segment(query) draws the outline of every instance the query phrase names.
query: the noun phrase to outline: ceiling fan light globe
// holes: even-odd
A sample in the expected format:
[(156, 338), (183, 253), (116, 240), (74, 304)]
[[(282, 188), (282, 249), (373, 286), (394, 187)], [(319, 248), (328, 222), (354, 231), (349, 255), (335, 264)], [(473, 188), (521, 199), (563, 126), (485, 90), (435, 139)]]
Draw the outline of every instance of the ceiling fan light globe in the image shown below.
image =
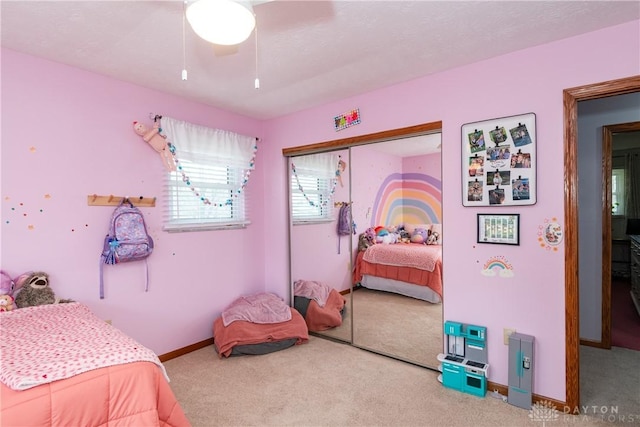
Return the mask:
[(241, 43), (247, 39), (251, 34), (255, 26), (255, 18), (251, 4), (249, 2), (238, 0), (197, 0), (189, 5), (186, 10), (186, 17), (193, 30), (198, 36), (211, 43), (221, 45), (233, 45)]

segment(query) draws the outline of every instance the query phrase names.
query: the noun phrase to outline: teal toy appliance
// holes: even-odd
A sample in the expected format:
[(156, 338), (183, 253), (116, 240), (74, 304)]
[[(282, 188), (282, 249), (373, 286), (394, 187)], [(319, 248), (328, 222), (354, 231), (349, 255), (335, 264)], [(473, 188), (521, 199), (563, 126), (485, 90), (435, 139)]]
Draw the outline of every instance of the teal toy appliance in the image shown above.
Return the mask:
[(486, 394), (488, 369), (486, 341), (486, 327), (447, 321), (444, 326), (447, 348), (447, 354), (438, 354), (438, 360), (442, 363), (439, 367), (442, 373), (437, 379), (446, 387), (470, 394), (482, 397)]

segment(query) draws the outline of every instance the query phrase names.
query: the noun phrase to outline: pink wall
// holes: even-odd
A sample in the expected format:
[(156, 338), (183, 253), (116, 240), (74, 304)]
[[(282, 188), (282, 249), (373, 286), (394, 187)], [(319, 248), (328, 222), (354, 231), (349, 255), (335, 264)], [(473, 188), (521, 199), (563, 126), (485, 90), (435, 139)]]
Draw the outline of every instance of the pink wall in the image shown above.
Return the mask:
[[(260, 143), (255, 171), (248, 185), (252, 223), (246, 230), (170, 233), (161, 231), (163, 167), (156, 153), (133, 132), (132, 121), (137, 120), (151, 124), (148, 115), (152, 112), (211, 127), (217, 127), (248, 135), (262, 136), (260, 122), (195, 103), (67, 66), (2, 49), (2, 250), (1, 267), (15, 275), (30, 270), (41, 270), (49, 273), (52, 287), (58, 295), (86, 303), (99, 315), (160, 354), (212, 337), (211, 323), (224, 307), (240, 294), (264, 289), (264, 193), (263, 184), (265, 144)], [(87, 195), (93, 194), (159, 197), (157, 207), (142, 209), (157, 247), (149, 259), (150, 291), (144, 293), (144, 262), (105, 267), (106, 299), (99, 300), (99, 257), (113, 207), (87, 207)], [(281, 254), (278, 262), (285, 263)]]
[(439, 179), (441, 178), (442, 170), (441, 154), (439, 153), (425, 155), (408, 157), (403, 159), (403, 172), (408, 173), (412, 172), (425, 174), (433, 177)]
[[(536, 244), (538, 225), (551, 217), (563, 218), (563, 89), (640, 74), (640, 20), (518, 52), (422, 78), (263, 123), (161, 93), (3, 49), (2, 54), (2, 268), (15, 273), (38, 268), (50, 273), (53, 288), (60, 295), (87, 303), (97, 313), (160, 354), (211, 337), (211, 322), (236, 295), (264, 289), (288, 296), (288, 263), (287, 170), (282, 148), (442, 120), (443, 221), (448, 240), (444, 247), (444, 310), (446, 319), (488, 326), (490, 381), (507, 384), (507, 347), (502, 344), (502, 327), (509, 327), (537, 337), (535, 393), (560, 400), (565, 398), (564, 275), (564, 251), (545, 251)], [(257, 167), (246, 190), (252, 198), (252, 225), (246, 230), (169, 234), (161, 232), (161, 207), (143, 209), (158, 247), (149, 260), (151, 287), (149, 294), (142, 291), (143, 273), (139, 264), (110, 267), (107, 276), (107, 299), (98, 300), (98, 258), (111, 208), (86, 206), (86, 194), (161, 195), (162, 168), (154, 153), (131, 131), (132, 120), (146, 120), (150, 111), (209, 126), (264, 137), (259, 149)], [(538, 201), (535, 206), (490, 208), (492, 212), (520, 212), (523, 232), (520, 247), (475, 244), (476, 213), (485, 210), (461, 206), (460, 127), (464, 123), (535, 111), (537, 119)], [(481, 266), (494, 256), (504, 256), (513, 267), (513, 279), (482, 276)], [(362, 123), (337, 133), (333, 129), (333, 116), (355, 107), (361, 108)]]
[[(502, 329), (508, 327), (536, 337), (535, 393), (562, 401), (565, 397), (564, 253), (544, 250), (537, 243), (538, 226), (548, 218), (557, 217), (562, 223), (564, 206), (563, 111), (562, 90), (567, 88), (640, 74), (640, 20), (517, 52), (372, 92), (270, 121), (266, 125), (273, 161), (280, 155), (279, 148), (296, 146), (442, 120), (443, 223), (447, 237), (444, 247), (444, 319), (483, 325), (488, 328), (488, 344), (491, 381), (507, 385), (507, 347), (503, 344)], [(535, 111), (537, 119), (538, 199), (537, 205), (518, 207), (492, 207), (491, 213), (521, 213), (521, 244), (517, 247), (476, 244), (476, 214), (487, 209), (461, 207), (461, 124)], [(503, 256), (512, 266), (514, 276), (510, 279), (482, 276), (481, 270), (484, 263), (496, 256)], [(336, 114), (356, 107), (360, 108), (362, 123), (337, 133), (333, 130), (332, 119)], [(283, 215), (287, 205), (284, 194), (272, 199), (265, 211), (265, 220), (271, 224)], [(265, 172), (267, 186), (282, 187), (285, 179), (277, 169)], [(272, 284), (285, 275), (286, 268), (269, 263), (266, 270)], [(280, 231), (275, 227), (267, 231), (267, 241), (274, 241)], [(282, 247), (281, 257), (286, 257), (286, 247)], [(275, 257), (277, 248), (270, 252)]]
[[(355, 221), (358, 226), (358, 233), (365, 231), (368, 227), (372, 226), (371, 221), (375, 217), (374, 204), (379, 189), (384, 180), (392, 173), (402, 172), (402, 158), (373, 150), (364, 145), (351, 148), (352, 198), (354, 202), (352, 213)], [(357, 248), (357, 236), (354, 236), (354, 244)], [(378, 225), (392, 225), (390, 224), (375, 224)]]

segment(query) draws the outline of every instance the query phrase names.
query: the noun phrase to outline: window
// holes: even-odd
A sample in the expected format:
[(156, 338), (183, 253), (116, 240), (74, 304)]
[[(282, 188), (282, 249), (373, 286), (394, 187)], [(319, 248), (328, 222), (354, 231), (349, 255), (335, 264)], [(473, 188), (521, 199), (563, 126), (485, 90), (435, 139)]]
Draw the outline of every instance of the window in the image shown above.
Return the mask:
[(186, 231), (238, 227), (244, 227), (249, 224), (245, 187), (254, 164), (257, 147), (255, 139), (223, 131), (210, 129), (163, 117), (162, 128), (169, 142), (174, 146), (178, 169), (167, 174), (165, 180), (166, 208), (164, 214), (164, 230), (169, 231)]
[(339, 158), (334, 154), (324, 153), (292, 158), (290, 179), (292, 216), (293, 224), (300, 223), (324, 221), (333, 220), (333, 209), (331, 209), (331, 201), (336, 185), (336, 172)]
[(625, 170), (622, 168), (612, 169), (612, 178), (611, 182), (612, 194), (612, 215), (616, 216), (620, 216), (624, 215), (625, 209), (624, 203), (625, 187)]

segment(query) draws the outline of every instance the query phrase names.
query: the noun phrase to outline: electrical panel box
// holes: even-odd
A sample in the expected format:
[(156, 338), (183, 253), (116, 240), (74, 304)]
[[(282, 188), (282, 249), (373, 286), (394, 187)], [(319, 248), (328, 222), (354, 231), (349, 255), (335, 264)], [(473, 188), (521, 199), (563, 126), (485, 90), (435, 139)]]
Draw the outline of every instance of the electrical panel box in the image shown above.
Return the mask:
[(532, 395), (534, 371), (534, 337), (532, 336), (519, 333), (514, 333), (509, 336), (509, 352), (508, 383), (508, 403), (526, 409), (531, 409), (532, 403)]

